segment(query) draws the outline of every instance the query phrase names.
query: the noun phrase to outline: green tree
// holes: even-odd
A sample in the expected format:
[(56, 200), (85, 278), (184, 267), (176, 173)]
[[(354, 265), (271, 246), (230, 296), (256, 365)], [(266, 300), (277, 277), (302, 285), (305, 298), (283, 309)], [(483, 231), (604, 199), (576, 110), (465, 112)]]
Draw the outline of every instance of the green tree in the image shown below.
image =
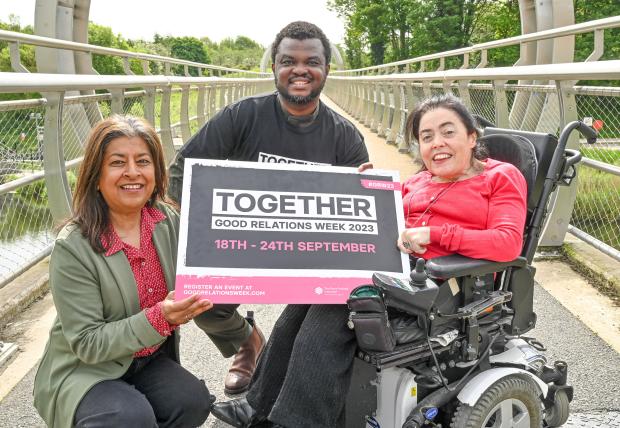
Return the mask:
[[(23, 66), (31, 72), (36, 72), (35, 48), (30, 45), (20, 44), (19, 48), (20, 54), (20, 61)], [(0, 21), (0, 29), (10, 31), (32, 34), (34, 33), (32, 26), (22, 26), (19, 17), (13, 14), (8, 16), (9, 22), (4, 22)], [(0, 41), (0, 72), (12, 72), (8, 42)], [(40, 94), (36, 93), (22, 94), (24, 93), (4, 93), (0, 95), (0, 101), (33, 98), (40, 98)]]
[[(519, 0), (503, 0), (485, 4), (484, 7), (479, 7), (477, 11), (478, 19), (476, 30), (472, 35), (470, 39), (471, 44), (476, 44), (494, 40), (499, 40), (520, 35), (521, 33)], [(518, 60), (520, 53), (520, 49), (517, 44), (516, 46), (490, 50), (488, 53), (488, 66), (509, 66), (514, 64)]]
[[(170, 48), (171, 56), (175, 58), (182, 59), (194, 62), (206, 64), (210, 64), (210, 59), (203, 43), (198, 39), (194, 37), (173, 37), (171, 39)], [(189, 72), (192, 76), (198, 76), (198, 69), (190, 67)], [(178, 65), (177, 70), (178, 75), (183, 72), (179, 70), (184, 68)]]
[(214, 42), (207, 38), (203, 38), (202, 41), (206, 45), (213, 64), (232, 68), (236, 68), (246, 70), (258, 70), (259, 68), (261, 59), (265, 49), (255, 41), (245, 36), (239, 36), (235, 39), (229, 38), (222, 39), (219, 44)]
[[(110, 27), (104, 26), (89, 22), (88, 29), (88, 42), (94, 45), (119, 49), (128, 50), (129, 46), (127, 42), (121, 36), (114, 33)], [(122, 59), (118, 57), (106, 55), (93, 55), (92, 60), (93, 68), (100, 74), (105, 75), (124, 74)]]
[[(161, 36), (155, 33), (154, 40), (154, 44), (162, 46), (169, 51), (169, 56), (176, 58), (204, 64), (210, 64), (211, 60), (204, 42), (198, 38), (192, 37), (187, 37)], [(184, 66), (174, 66), (173, 70), (175, 74), (184, 74)], [(198, 76), (198, 69), (190, 66), (189, 71), (190, 75), (194, 76)]]
[(471, 44), (470, 40), (475, 32), (478, 24), (479, 12), (491, 3), (501, 3), (488, 0), (412, 0), (408, 1), (396, 0), (330, 0), (327, 7), (337, 12), (340, 18), (344, 20), (346, 29), (345, 40), (347, 59), (351, 67), (358, 67), (361, 61), (365, 65), (375, 65), (462, 47)]
[(387, 46), (389, 42), (390, 32), (389, 26), (390, 22), (390, 10), (388, 6), (391, 2), (385, 2), (381, 0), (329, 0), (328, 8), (337, 12), (340, 17), (345, 20), (346, 36), (345, 34), (346, 54), (350, 66), (359, 66), (359, 62), (374, 64), (380, 64), (384, 62)]
[[(417, 1), (409, 11), (409, 18), (412, 34), (410, 41), (411, 51), (411, 56), (415, 57), (459, 48), (471, 45), (471, 39), (476, 30), (478, 23), (477, 11), (484, 9), (489, 2), (488, 0), (431, 0), (427, 1)], [(458, 67), (462, 65), (460, 57), (447, 60), (446, 67)]]
[[(36, 72), (35, 50), (33, 46), (29, 45), (20, 44), (19, 48), (20, 52), (20, 61), (22, 65), (32, 72)], [(0, 29), (8, 31), (19, 32), (29, 34), (33, 34), (33, 30), (32, 26), (21, 26), (19, 17), (13, 14), (10, 14), (8, 23), (0, 21)], [(11, 65), (10, 58), (10, 54), (8, 42), (0, 41), (0, 72), (13, 71)]]
[[(615, 16), (620, 14), (620, 3), (616, 0), (574, 0), (575, 16), (575, 22), (578, 23)], [(600, 60), (617, 59), (620, 55), (620, 28), (604, 30), (604, 53)], [(593, 32), (580, 35), (575, 37), (575, 61), (583, 61), (589, 56), (593, 49)]]

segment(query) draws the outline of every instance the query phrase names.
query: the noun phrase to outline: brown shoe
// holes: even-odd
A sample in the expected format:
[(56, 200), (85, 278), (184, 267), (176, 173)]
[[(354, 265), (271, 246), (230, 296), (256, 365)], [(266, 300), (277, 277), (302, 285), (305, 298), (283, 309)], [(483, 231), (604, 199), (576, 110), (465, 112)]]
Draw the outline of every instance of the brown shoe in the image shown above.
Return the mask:
[(224, 392), (231, 395), (241, 393), (247, 390), (250, 382), (255, 370), (258, 359), (265, 346), (266, 341), (264, 335), (254, 322), (253, 330), (250, 336), (241, 346), (238, 351), (234, 356), (233, 362), (225, 379), (225, 383)]

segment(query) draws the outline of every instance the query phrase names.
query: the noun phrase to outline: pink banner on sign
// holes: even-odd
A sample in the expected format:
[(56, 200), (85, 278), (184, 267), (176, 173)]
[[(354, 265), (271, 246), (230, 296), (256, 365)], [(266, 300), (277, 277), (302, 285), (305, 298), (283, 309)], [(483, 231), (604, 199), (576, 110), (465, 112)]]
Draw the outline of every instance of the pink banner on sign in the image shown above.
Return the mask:
[(175, 299), (179, 300), (197, 294), (216, 303), (226, 303), (279, 304), (283, 303), (294, 304), (345, 304), (351, 291), (358, 286), (372, 283), (371, 278), (335, 278), (313, 277), (230, 277), (210, 276), (176, 275)]
[(361, 186), (368, 189), (378, 190), (401, 191), (401, 183), (397, 182), (392, 182), (379, 180), (375, 180), (361, 179)]

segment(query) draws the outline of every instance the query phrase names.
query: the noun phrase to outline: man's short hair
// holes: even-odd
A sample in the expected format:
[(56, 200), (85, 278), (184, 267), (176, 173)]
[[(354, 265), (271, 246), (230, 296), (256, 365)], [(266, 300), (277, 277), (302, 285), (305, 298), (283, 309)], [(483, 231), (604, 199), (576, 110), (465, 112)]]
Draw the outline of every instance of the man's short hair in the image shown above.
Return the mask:
[(331, 49), (329, 41), (321, 29), (314, 24), (303, 21), (296, 21), (290, 23), (281, 30), (277, 35), (271, 47), (271, 53), (272, 63), (275, 63), (275, 57), (282, 39), (287, 38), (298, 40), (315, 39), (319, 39), (323, 46), (326, 61), (326, 65), (330, 64), (331, 58)]

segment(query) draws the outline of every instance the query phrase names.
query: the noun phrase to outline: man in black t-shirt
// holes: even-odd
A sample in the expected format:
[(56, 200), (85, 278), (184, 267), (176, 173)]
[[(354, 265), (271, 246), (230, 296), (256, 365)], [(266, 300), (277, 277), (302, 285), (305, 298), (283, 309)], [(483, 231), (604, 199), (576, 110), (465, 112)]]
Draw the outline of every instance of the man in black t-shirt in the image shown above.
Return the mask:
[[(274, 73), (277, 92), (245, 98), (222, 109), (193, 136), (179, 152), (170, 168), (170, 196), (180, 203), (185, 157), (281, 163), (322, 164), (340, 166), (358, 166), (369, 161), (362, 134), (347, 120), (318, 100), (328, 75), (331, 53), (329, 41), (318, 27), (304, 22), (295, 22), (286, 26), (277, 36), (272, 46), (272, 69)], [(265, 344), (265, 339), (253, 320), (246, 320), (237, 311), (238, 305), (221, 304), (195, 318), (197, 325), (204, 330), (225, 357), (236, 355), (225, 381), (225, 392), (233, 394), (246, 391), (255, 369), (257, 360)]]

